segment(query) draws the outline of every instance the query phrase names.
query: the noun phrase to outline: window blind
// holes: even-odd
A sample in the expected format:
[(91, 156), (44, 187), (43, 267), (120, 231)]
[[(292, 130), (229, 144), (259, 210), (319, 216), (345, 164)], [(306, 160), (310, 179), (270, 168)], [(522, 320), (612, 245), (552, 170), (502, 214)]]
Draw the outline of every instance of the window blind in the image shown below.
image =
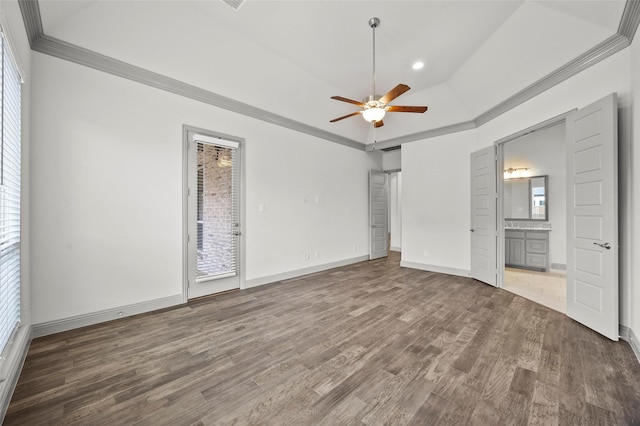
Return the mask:
[(0, 141), (0, 352), (4, 350), (20, 320), (20, 204), (21, 184), (20, 180), (21, 166), (21, 78), (3, 33), (0, 42), (1, 53), (0, 64), (0, 116), (1, 120)]
[(240, 186), (239, 165), (239, 143), (202, 135), (195, 135), (194, 140), (197, 145), (197, 165), (198, 169), (197, 178), (197, 213), (197, 270), (196, 277), (197, 281), (201, 281), (237, 275), (239, 223), (239, 190)]

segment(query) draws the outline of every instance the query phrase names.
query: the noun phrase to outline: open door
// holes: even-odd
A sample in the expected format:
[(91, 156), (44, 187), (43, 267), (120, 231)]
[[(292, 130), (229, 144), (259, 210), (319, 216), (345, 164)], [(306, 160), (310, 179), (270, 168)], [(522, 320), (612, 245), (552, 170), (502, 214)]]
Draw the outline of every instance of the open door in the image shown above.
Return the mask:
[(387, 174), (383, 172), (370, 171), (369, 181), (370, 191), (370, 260), (388, 256), (388, 211), (387, 188)]
[(567, 116), (567, 309), (568, 316), (612, 340), (618, 341), (619, 326), (618, 305), (618, 232), (617, 143), (617, 96), (612, 94)]
[(471, 277), (493, 286), (497, 286), (497, 226), (496, 222), (497, 210), (496, 165), (496, 156), (495, 145), (471, 154)]

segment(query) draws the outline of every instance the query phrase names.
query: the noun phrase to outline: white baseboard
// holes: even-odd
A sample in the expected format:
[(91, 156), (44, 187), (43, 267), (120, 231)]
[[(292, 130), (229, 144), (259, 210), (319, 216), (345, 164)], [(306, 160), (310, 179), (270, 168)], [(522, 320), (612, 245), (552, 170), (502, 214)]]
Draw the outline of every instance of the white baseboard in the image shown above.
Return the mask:
[(391, 245), (390, 250), (396, 252), (401, 252), (401, 247), (399, 247), (392, 246)]
[(640, 363), (640, 342), (632, 329), (623, 325), (619, 325), (619, 332), (620, 338), (628, 343), (631, 347), (635, 355)]
[(250, 288), (280, 281), (294, 278), (335, 268), (369, 260), (369, 256), (367, 255), (357, 257), (313, 266), (306, 268), (281, 273), (263, 277), (246, 280), (243, 288)]
[(470, 271), (462, 269), (445, 267), (427, 264), (417, 263), (418, 262), (401, 261), (401, 266), (404, 267), (432, 272), (464, 277), (470, 277)]
[(7, 362), (6, 370), (3, 365), (3, 374), (0, 378), (0, 408), (0, 424), (2, 424), (12, 396), (20, 376), (28, 351), (32, 337), (32, 330), (30, 325), (22, 325), (16, 332), (13, 342), (9, 344), (3, 357), (1, 363)]
[(567, 265), (565, 264), (555, 263), (551, 263), (551, 269), (561, 270), (565, 270), (567, 269)]
[(62, 319), (33, 325), (32, 332), (33, 339), (39, 337), (83, 327), (134, 315), (183, 304), (183, 294), (177, 295), (110, 309)]

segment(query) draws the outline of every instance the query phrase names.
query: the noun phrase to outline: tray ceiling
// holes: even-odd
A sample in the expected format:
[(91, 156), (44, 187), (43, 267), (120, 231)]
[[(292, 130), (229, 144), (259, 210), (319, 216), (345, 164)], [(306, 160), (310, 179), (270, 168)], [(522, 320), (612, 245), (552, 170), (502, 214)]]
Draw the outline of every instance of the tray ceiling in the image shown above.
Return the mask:
[[(380, 17), (381, 24), (376, 33), (377, 87), (380, 95), (401, 82), (413, 88), (393, 104), (430, 106), (426, 114), (390, 114), (385, 119), (385, 126), (376, 131), (376, 140), (391, 139), (472, 120), (618, 33), (626, 1), (482, 1), (287, 1), (247, 0), (238, 11), (218, 0), (178, 1), (70, 1), (40, 0), (39, 5), (44, 35), (180, 81), (327, 132), (365, 144), (372, 141), (371, 126), (358, 117), (331, 124), (329, 120), (353, 111), (352, 106), (331, 100), (330, 96), (339, 95), (358, 100), (370, 94), (372, 83), (372, 34), (367, 22), (373, 16)], [(421, 71), (414, 71), (410, 66), (419, 59), (427, 64)]]

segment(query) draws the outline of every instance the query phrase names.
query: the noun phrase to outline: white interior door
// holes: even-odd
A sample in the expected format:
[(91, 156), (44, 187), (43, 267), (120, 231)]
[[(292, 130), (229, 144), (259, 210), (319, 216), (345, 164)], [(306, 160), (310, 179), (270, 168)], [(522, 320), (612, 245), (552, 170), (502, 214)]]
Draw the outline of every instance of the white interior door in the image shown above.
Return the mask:
[(240, 225), (240, 165), (240, 140), (233, 140), (213, 135), (206, 135), (190, 131), (187, 135), (188, 150), (187, 207), (188, 234), (187, 239), (187, 298), (191, 299), (226, 291), (240, 288), (239, 250), (241, 230)]
[(496, 156), (495, 145), (471, 154), (471, 277), (488, 284), (497, 286), (497, 205)]
[(567, 294), (567, 313), (570, 317), (609, 338), (617, 341), (619, 324), (618, 307), (618, 256), (617, 143), (617, 99), (614, 93), (580, 110), (567, 117)]
[(369, 182), (370, 198), (370, 258), (371, 260), (388, 256), (388, 211), (387, 188), (387, 174), (383, 172), (370, 171)]

